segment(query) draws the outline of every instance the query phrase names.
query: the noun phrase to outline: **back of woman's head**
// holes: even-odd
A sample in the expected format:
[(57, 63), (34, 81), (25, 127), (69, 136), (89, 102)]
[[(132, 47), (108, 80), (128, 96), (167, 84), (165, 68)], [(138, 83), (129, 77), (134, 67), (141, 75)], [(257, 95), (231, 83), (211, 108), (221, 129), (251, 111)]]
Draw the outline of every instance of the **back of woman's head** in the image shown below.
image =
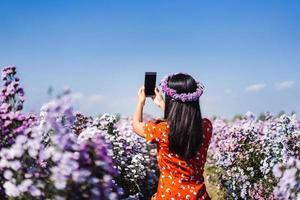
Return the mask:
[[(203, 136), (202, 119), (199, 102), (199, 98), (192, 101), (186, 101), (176, 100), (166, 94), (165, 97), (166, 103), (164, 117), (167, 121), (169, 126), (169, 150), (174, 152), (186, 159), (189, 159), (195, 156), (203, 142)], [(187, 74), (180, 74), (182, 73), (171, 76), (167, 81), (168, 87), (175, 90), (177, 94), (186, 94), (195, 92), (197, 89), (197, 83), (194, 78)]]

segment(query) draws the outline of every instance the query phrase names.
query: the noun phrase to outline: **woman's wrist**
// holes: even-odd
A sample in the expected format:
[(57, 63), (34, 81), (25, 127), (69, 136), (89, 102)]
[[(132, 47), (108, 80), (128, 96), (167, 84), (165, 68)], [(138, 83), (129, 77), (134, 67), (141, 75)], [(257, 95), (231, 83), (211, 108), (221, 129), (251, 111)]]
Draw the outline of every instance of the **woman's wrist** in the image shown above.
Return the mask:
[(141, 100), (140, 101), (139, 99), (138, 104), (144, 106), (145, 105), (145, 101)]

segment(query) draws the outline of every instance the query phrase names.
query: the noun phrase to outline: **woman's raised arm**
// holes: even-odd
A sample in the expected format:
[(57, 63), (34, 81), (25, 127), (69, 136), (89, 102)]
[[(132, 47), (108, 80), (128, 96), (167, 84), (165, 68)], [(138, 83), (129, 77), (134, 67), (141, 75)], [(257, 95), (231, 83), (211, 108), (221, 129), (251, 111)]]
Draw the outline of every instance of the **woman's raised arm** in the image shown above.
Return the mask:
[(138, 91), (138, 101), (135, 112), (133, 117), (133, 121), (132, 125), (133, 127), (133, 131), (137, 134), (143, 137), (145, 137), (144, 128), (145, 124), (143, 122), (143, 108), (145, 104), (146, 98), (145, 94), (145, 90), (144, 87), (141, 87)]

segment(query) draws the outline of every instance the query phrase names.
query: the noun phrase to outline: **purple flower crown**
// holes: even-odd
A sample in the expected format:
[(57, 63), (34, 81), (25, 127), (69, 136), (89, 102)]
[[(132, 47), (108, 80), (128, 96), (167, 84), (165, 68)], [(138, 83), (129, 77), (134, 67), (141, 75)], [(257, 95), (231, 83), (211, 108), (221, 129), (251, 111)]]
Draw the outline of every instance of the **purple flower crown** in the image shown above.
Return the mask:
[[(198, 100), (203, 93), (204, 89), (204, 87), (200, 82), (196, 81), (197, 85), (197, 88), (195, 92), (191, 93), (182, 93), (178, 94), (175, 89), (169, 88), (168, 84), (168, 80), (172, 77), (178, 74), (186, 74), (184, 73), (176, 73), (164, 77), (161, 81), (159, 85), (160, 85), (162, 92), (164, 92), (164, 93), (172, 98), (172, 100), (179, 100), (183, 102), (194, 101)], [(187, 73), (186, 75), (188, 75)]]

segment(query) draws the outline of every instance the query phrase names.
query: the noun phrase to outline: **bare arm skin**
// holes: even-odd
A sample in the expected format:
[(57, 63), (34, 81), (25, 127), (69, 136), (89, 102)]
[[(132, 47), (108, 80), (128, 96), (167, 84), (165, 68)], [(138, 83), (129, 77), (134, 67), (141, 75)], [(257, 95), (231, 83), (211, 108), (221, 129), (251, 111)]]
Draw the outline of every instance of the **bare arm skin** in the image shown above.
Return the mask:
[(145, 137), (144, 130), (144, 126), (145, 124), (143, 122), (143, 109), (145, 104), (146, 98), (145, 94), (145, 90), (142, 86), (138, 91), (138, 101), (135, 112), (133, 118), (133, 124), (132, 122), (133, 130), (134, 132), (142, 137)]
[[(145, 124), (143, 121), (143, 110), (145, 103), (146, 100), (145, 91), (144, 87), (141, 87), (138, 91), (138, 100), (133, 118), (133, 124), (132, 122), (133, 131), (137, 134), (142, 137), (145, 137), (144, 128)], [(153, 102), (164, 112), (165, 106), (165, 102), (162, 96), (157, 88), (155, 88), (155, 96), (152, 97)]]

